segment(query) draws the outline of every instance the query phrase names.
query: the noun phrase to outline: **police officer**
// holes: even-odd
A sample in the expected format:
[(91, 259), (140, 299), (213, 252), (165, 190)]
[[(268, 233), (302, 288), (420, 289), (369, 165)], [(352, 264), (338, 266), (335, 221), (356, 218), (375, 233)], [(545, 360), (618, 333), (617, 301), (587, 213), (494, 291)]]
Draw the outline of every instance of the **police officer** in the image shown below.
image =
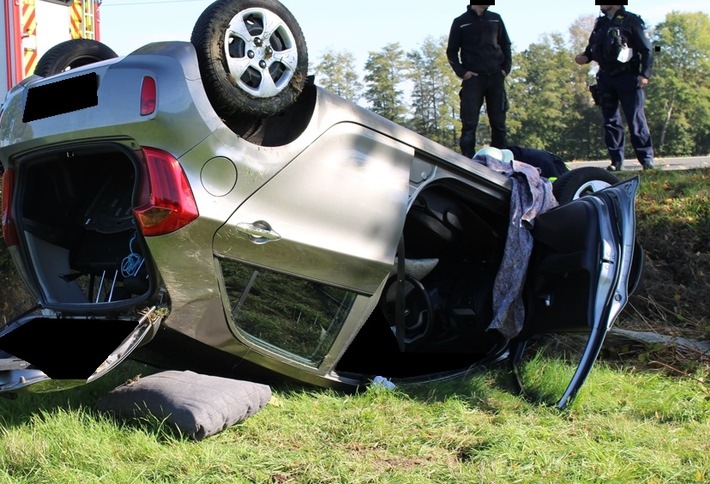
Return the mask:
[(489, 5), (474, 5), (472, 2), (465, 13), (454, 19), (450, 31), (446, 52), (448, 60), (457, 76), (462, 79), (462, 87), (460, 91), (460, 112), (462, 124), (462, 132), (459, 142), (462, 154), (471, 158), (475, 153), (476, 133), (481, 107), (485, 99), (492, 137), (491, 146), (504, 149), (506, 142), (506, 113), (508, 105), (504, 82), (511, 69), (512, 62), (511, 43), (504, 24), (499, 14), (488, 11)]
[(654, 169), (653, 159), (654, 155), (651, 137), (644, 112), (645, 91), (651, 72), (653, 57), (652, 47), (645, 33), (645, 24), (639, 16), (626, 11), (623, 5), (600, 5), (602, 15), (597, 20), (584, 52), (576, 56), (575, 61), (581, 65), (594, 61), (598, 63), (597, 83), (604, 122), (605, 140), (612, 163), (607, 169), (611, 171), (618, 171), (623, 169), (625, 136), (619, 104), (623, 110), (629, 127), (631, 142), (638, 160), (644, 169)]

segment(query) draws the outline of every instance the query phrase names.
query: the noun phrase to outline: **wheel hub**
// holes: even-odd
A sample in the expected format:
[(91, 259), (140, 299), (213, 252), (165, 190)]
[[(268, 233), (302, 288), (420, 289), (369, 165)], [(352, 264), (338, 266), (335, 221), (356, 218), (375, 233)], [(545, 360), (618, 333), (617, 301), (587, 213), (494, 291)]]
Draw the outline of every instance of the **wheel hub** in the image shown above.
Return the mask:
[(229, 78), (236, 87), (243, 90), (256, 97), (265, 98), (276, 96), (287, 87), (294, 75), (298, 60), (298, 55), (293, 34), (281, 18), (268, 10), (250, 9), (233, 17), (225, 35), (225, 53)]

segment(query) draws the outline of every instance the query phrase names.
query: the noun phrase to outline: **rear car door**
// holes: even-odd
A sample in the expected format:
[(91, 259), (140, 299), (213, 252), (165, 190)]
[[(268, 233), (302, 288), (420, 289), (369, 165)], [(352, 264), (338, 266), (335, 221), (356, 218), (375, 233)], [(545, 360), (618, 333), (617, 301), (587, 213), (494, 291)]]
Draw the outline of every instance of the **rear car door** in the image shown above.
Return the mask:
[(318, 367), (356, 305), (356, 297), (374, 295), (391, 272), (407, 209), (410, 168), (414, 154), (412, 148), (359, 125), (342, 123), (333, 126), (241, 205), (215, 236), (214, 249), (222, 275), (226, 308), (237, 336), (264, 350), (311, 367)]

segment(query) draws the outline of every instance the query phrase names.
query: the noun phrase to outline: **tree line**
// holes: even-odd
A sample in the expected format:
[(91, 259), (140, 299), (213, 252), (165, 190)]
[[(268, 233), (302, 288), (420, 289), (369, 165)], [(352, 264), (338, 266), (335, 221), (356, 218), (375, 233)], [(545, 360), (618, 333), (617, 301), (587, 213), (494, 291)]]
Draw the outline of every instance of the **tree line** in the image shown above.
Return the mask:
[[(574, 63), (574, 56), (585, 48), (596, 16), (581, 16), (570, 25), (566, 37), (558, 33), (545, 34), (521, 52), (513, 52), (513, 70), (506, 81), (509, 104), (507, 127), (509, 144), (552, 151), (568, 161), (607, 158), (600, 110), (592, 101), (588, 86), (595, 83), (596, 63), (580, 66)], [(426, 37), (417, 49), (406, 53), (398, 43), (387, 44), (380, 51), (370, 51), (360, 78), (352, 52), (328, 50), (322, 54), (314, 72), (319, 85), (446, 146), (457, 150), (461, 125), (459, 117), (459, 96), (460, 82), (447, 62), (445, 53), (447, 37)], [(655, 50), (653, 75), (647, 89), (646, 113), (657, 157), (710, 155), (710, 17), (703, 12), (691, 13), (671, 12), (656, 26), (646, 26)], [(491, 142), (486, 116), (482, 115), (477, 134), (477, 147)]]

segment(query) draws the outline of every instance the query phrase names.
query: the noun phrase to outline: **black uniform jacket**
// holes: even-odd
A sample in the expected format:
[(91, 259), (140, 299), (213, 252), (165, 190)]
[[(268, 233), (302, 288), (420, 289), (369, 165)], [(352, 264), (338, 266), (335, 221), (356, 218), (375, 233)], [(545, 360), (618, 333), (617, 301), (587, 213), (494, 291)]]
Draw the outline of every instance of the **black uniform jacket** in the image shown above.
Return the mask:
[[(590, 60), (596, 61), (599, 65), (601, 70), (612, 73), (625, 72), (631, 72), (650, 79), (653, 60), (653, 48), (645, 32), (645, 25), (641, 17), (627, 11), (622, 6), (610, 20), (605, 14), (598, 18), (589, 39), (589, 43), (584, 52), (585, 56)], [(622, 37), (626, 40), (628, 46), (633, 49), (633, 58), (628, 62), (624, 64), (615, 60), (610, 60), (606, 54), (610, 40), (610, 30), (614, 28), (618, 28)]]
[(504, 70), (506, 74), (510, 73), (512, 63), (511, 44), (507, 31), (500, 15), (486, 10), (480, 17), (473, 8), (469, 7), (465, 13), (454, 19), (450, 31), (446, 53), (449, 62), (457, 76), (462, 77), (468, 70), (480, 74), (492, 74)]

